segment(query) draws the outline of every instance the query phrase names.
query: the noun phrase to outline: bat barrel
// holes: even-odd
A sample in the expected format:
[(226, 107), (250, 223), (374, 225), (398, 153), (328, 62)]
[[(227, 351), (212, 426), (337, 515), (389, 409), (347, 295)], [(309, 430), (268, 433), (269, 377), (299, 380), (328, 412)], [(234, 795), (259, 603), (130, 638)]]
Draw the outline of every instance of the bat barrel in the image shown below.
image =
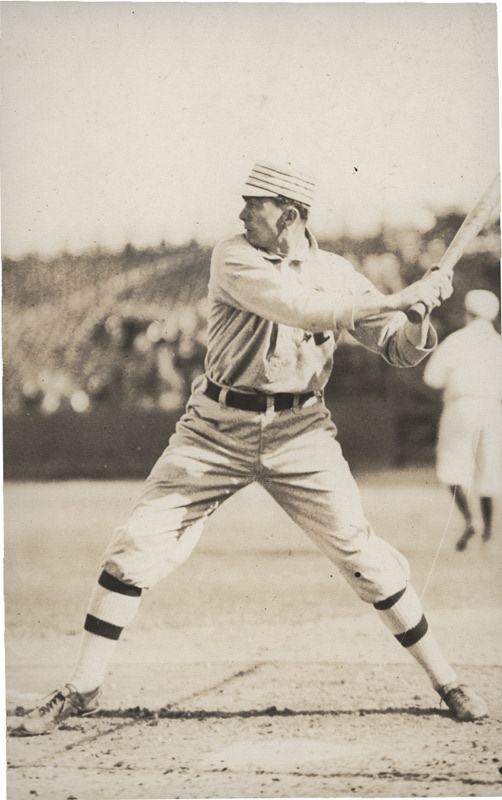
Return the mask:
[[(468, 244), (475, 238), (486, 224), (500, 201), (500, 177), (498, 173), (476, 205), (466, 217), (438, 264), (437, 269), (446, 270), (451, 270), (464, 254)], [(417, 303), (405, 311), (410, 322), (418, 324), (426, 317), (427, 309), (423, 303)]]

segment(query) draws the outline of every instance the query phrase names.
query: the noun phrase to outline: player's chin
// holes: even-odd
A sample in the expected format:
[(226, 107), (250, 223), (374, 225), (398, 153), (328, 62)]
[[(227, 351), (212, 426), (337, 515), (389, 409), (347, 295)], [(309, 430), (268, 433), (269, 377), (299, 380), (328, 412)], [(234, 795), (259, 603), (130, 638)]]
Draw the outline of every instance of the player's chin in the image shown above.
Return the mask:
[(258, 241), (258, 237), (250, 230), (246, 228), (244, 234), (245, 238), (249, 241), (248, 242), (254, 246), (259, 246)]
[(269, 245), (268, 241), (264, 240), (266, 239), (258, 233), (248, 229), (246, 229), (244, 235), (248, 242), (253, 246), (257, 248), (263, 249), (267, 249)]

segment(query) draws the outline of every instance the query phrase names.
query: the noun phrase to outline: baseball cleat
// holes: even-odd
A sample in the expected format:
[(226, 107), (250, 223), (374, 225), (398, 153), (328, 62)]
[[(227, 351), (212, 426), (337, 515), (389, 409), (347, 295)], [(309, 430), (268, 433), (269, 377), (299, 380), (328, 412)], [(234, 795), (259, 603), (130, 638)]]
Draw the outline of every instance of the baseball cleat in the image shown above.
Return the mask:
[(486, 704), (482, 698), (466, 685), (459, 685), (447, 691), (439, 690), (439, 694), (454, 716), (459, 721), (474, 721), (485, 717), (489, 714)]
[(56, 729), (62, 721), (71, 716), (85, 716), (93, 713), (99, 708), (99, 688), (87, 693), (79, 693), (72, 684), (66, 684), (62, 690), (56, 690), (37, 706), (26, 714), (21, 724), (11, 732), (15, 735), (41, 735), (50, 733)]
[(456, 547), (457, 551), (463, 551), (465, 550), (470, 539), (475, 535), (476, 531), (474, 525), (468, 525), (465, 530), (462, 536), (458, 541)]

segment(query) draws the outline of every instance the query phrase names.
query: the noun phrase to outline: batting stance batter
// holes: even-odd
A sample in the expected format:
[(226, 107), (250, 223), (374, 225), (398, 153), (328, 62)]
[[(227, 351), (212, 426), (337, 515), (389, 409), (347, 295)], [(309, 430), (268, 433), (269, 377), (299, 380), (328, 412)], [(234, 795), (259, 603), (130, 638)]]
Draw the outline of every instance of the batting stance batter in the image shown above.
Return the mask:
[(452, 294), (451, 275), (438, 270), (393, 295), (383, 295), (343, 257), (320, 250), (307, 224), (315, 181), (291, 168), (259, 163), (254, 166), (243, 190), (244, 206), (240, 216), (245, 232), (218, 244), (213, 252), (210, 275), (208, 345), (204, 376), (195, 381), (188, 404), (164, 453), (159, 457), (127, 522), (117, 529), (103, 556), (102, 570), (90, 601), (78, 663), (70, 681), (25, 716), (20, 732), (30, 735), (49, 733), (69, 715), (90, 713), (98, 707), (99, 691), (122, 630), (135, 616), (143, 592), (168, 575), (191, 554), (210, 515), (226, 500), (251, 482), (258, 481), (336, 566), (343, 577), (364, 602), (372, 604), (398, 641), (422, 666), (436, 690), (458, 720), (474, 720), (488, 713), (483, 700), (459, 682), (431, 633), (419, 599), (409, 582), (409, 567), (405, 558), (376, 534), (364, 514), (358, 489), (336, 439), (336, 430), (323, 399), (323, 390), (331, 371), (338, 338), (344, 329), (363, 345), (397, 367), (413, 367), (436, 347), (437, 339), (427, 314), (423, 322), (411, 323), (403, 311), (421, 301), (429, 311)]
[(465, 550), (470, 539), (476, 534), (478, 508), (481, 514), (483, 542), (488, 542), (492, 535), (493, 501), (502, 491), (502, 340), (492, 324), (499, 312), (500, 304), (498, 297), (491, 291), (476, 289), (468, 292), (465, 297), (465, 326), (449, 336), (441, 342), (429, 360), (424, 371), (424, 381), (431, 387), (442, 391), (443, 406), (438, 433), (436, 469), (438, 480), (448, 486), (464, 519), (465, 530), (455, 546), (458, 551)]

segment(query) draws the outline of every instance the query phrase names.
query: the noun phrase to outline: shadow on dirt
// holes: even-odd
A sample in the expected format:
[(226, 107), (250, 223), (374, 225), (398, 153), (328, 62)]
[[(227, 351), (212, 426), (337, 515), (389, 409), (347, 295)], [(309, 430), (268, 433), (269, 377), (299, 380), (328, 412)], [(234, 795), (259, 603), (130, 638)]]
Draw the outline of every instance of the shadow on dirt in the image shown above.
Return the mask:
[[(400, 715), (405, 714), (412, 716), (420, 717), (434, 715), (447, 716), (451, 713), (447, 709), (404, 707), (377, 709), (337, 710), (323, 709), (307, 710), (286, 708), (278, 709), (275, 705), (264, 709), (248, 709), (228, 711), (220, 710), (189, 710), (166, 707), (156, 711), (139, 707), (124, 709), (101, 709), (88, 716), (94, 719), (125, 719), (150, 721), (159, 719), (188, 720), (221, 719), (242, 719), (262, 717), (304, 717), (309, 716), (318, 717), (359, 716)], [(7, 716), (22, 717), (26, 713), (25, 709), (19, 707), (13, 712)]]
[(306, 716), (321, 717), (354, 716), (404, 714), (416, 716), (427, 716), (431, 714), (448, 715), (448, 710), (439, 709), (401, 708), (342, 710), (319, 709), (311, 710), (293, 709), (287, 708), (279, 709), (275, 706), (262, 709), (248, 709), (228, 711), (218, 710), (188, 710), (171, 708), (168, 706), (155, 712), (148, 709), (138, 707), (129, 709), (115, 710), (100, 710), (94, 716), (109, 718), (162, 719), (185, 719), (190, 720), (219, 719), (267, 717), (302, 717)]

